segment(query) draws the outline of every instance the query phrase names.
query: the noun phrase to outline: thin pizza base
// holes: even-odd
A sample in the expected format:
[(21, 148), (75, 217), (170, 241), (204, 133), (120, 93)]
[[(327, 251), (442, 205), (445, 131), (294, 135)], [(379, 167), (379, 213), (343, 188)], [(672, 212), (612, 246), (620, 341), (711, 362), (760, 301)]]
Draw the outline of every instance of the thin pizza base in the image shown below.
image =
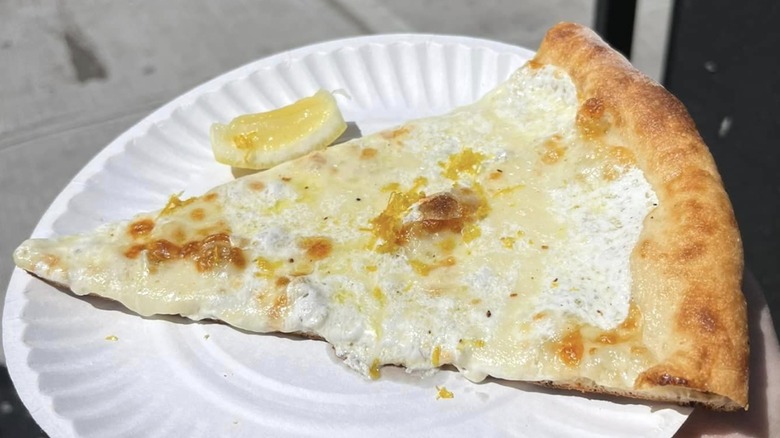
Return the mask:
[[(91, 234), (23, 244), (15, 255), (17, 265), (43, 278), (64, 284), (78, 294), (95, 294), (117, 300), (140, 314), (180, 314), (195, 319), (214, 318), (248, 330), (294, 332), (327, 339), (351, 367), (374, 378), (383, 364), (399, 364), (421, 372), (451, 363), (473, 381), (489, 375), (588, 391), (705, 405), (726, 411), (746, 407), (748, 357), (744, 300), (739, 289), (742, 266), (741, 244), (731, 208), (712, 160), (682, 105), (581, 26), (561, 23), (549, 32), (534, 60), (481, 102), (443, 117), (419, 121), (299, 159), (221, 187), (190, 201), (173, 198), (163, 211), (139, 216), (129, 223), (110, 224)], [(587, 262), (589, 250), (600, 256)]]

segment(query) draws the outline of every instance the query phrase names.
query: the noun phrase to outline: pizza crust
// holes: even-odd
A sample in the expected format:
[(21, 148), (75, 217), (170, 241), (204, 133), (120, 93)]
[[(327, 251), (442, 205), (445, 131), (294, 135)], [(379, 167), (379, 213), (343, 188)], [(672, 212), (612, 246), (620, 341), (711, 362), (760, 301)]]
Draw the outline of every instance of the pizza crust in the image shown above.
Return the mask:
[(577, 89), (582, 119), (599, 122), (588, 126), (604, 127), (604, 134), (610, 143), (618, 142), (633, 152), (638, 166), (652, 186), (659, 200), (657, 208), (646, 218), (640, 238), (631, 258), (632, 300), (642, 311), (644, 343), (657, 359), (657, 363), (639, 375), (632, 390), (604, 389), (585, 381), (553, 382), (552, 386), (679, 402), (693, 401), (720, 410), (748, 409), (748, 343), (746, 303), (741, 291), (743, 264), (742, 242), (732, 208), (713, 159), (684, 106), (664, 88), (635, 69), (626, 59), (610, 48), (592, 31), (578, 24), (560, 23), (547, 32), (533, 63), (557, 65), (569, 74)]

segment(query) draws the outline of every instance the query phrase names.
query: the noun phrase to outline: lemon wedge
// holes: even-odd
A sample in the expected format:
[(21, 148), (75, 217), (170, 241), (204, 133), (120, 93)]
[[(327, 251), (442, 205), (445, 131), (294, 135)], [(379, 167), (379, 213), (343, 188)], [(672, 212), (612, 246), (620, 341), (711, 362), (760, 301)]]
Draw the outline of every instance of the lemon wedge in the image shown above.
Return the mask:
[(215, 123), (211, 125), (210, 135), (212, 147), (216, 160), (221, 163), (244, 169), (266, 169), (316, 150), (324, 149), (335, 140), (346, 130), (347, 126), (332, 94), (324, 90), (320, 90), (315, 94), (278, 109), (266, 112), (242, 115), (234, 119), (227, 124)]

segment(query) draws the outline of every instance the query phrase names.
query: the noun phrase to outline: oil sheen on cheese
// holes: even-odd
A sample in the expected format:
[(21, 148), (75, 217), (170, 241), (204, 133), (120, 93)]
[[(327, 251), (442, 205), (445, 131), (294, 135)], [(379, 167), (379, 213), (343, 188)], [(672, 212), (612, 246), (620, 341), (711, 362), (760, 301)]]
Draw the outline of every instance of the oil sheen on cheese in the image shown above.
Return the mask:
[[(577, 118), (581, 105), (569, 76), (552, 66), (528, 66), (519, 69), (509, 80), (476, 103), (443, 116), (424, 119), (340, 145), (226, 184), (164, 216), (153, 216), (156, 225), (147, 237), (122, 237), (128, 222), (101, 229), (108, 246), (72, 254), (62, 249), (66, 245), (89, 246), (97, 237), (71, 238), (52, 243), (28, 242), (16, 253), (18, 265), (30, 264), (44, 278), (48, 269), (77, 293), (95, 293), (117, 299), (138, 313), (180, 313), (193, 319), (214, 318), (247, 330), (295, 332), (325, 338), (348, 366), (367, 376), (377, 377), (382, 364), (397, 364), (422, 374), (451, 363), (469, 378), (478, 381), (487, 376), (525, 380), (589, 378), (605, 386), (630, 384), (648, 359), (641, 345), (641, 311), (631, 303), (631, 256), (646, 218), (659, 201), (629, 152), (613, 139), (584, 135)], [(102, 279), (110, 276), (66, 267), (85, 263), (84, 257), (106, 258), (105, 267), (149, 279), (138, 295), (137, 288)], [(196, 270), (187, 251), (192, 245), (198, 257), (217, 257), (209, 270)], [(173, 242), (167, 258), (150, 259), (161, 239)], [(626, 364), (619, 373), (600, 367), (605, 354)], [(61, 266), (55, 270), (40, 260), (45, 255), (57, 256)], [(128, 251), (128, 239), (146, 239), (136, 246), (141, 256)], [(195, 208), (205, 208), (206, 219), (196, 224)], [(230, 242), (207, 236), (228, 234)]]

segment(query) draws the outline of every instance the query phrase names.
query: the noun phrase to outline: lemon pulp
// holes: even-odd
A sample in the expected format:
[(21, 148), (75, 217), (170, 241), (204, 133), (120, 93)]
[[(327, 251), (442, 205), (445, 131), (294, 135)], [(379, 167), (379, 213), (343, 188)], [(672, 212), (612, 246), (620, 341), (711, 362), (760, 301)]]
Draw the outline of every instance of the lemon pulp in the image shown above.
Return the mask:
[(316, 150), (323, 149), (333, 142), (345, 131), (347, 126), (332, 94), (324, 90), (320, 90), (315, 94), (278, 109), (266, 112), (238, 116), (227, 124), (215, 123), (211, 126), (210, 135), (213, 152), (217, 161), (235, 167), (249, 169), (266, 169)]

